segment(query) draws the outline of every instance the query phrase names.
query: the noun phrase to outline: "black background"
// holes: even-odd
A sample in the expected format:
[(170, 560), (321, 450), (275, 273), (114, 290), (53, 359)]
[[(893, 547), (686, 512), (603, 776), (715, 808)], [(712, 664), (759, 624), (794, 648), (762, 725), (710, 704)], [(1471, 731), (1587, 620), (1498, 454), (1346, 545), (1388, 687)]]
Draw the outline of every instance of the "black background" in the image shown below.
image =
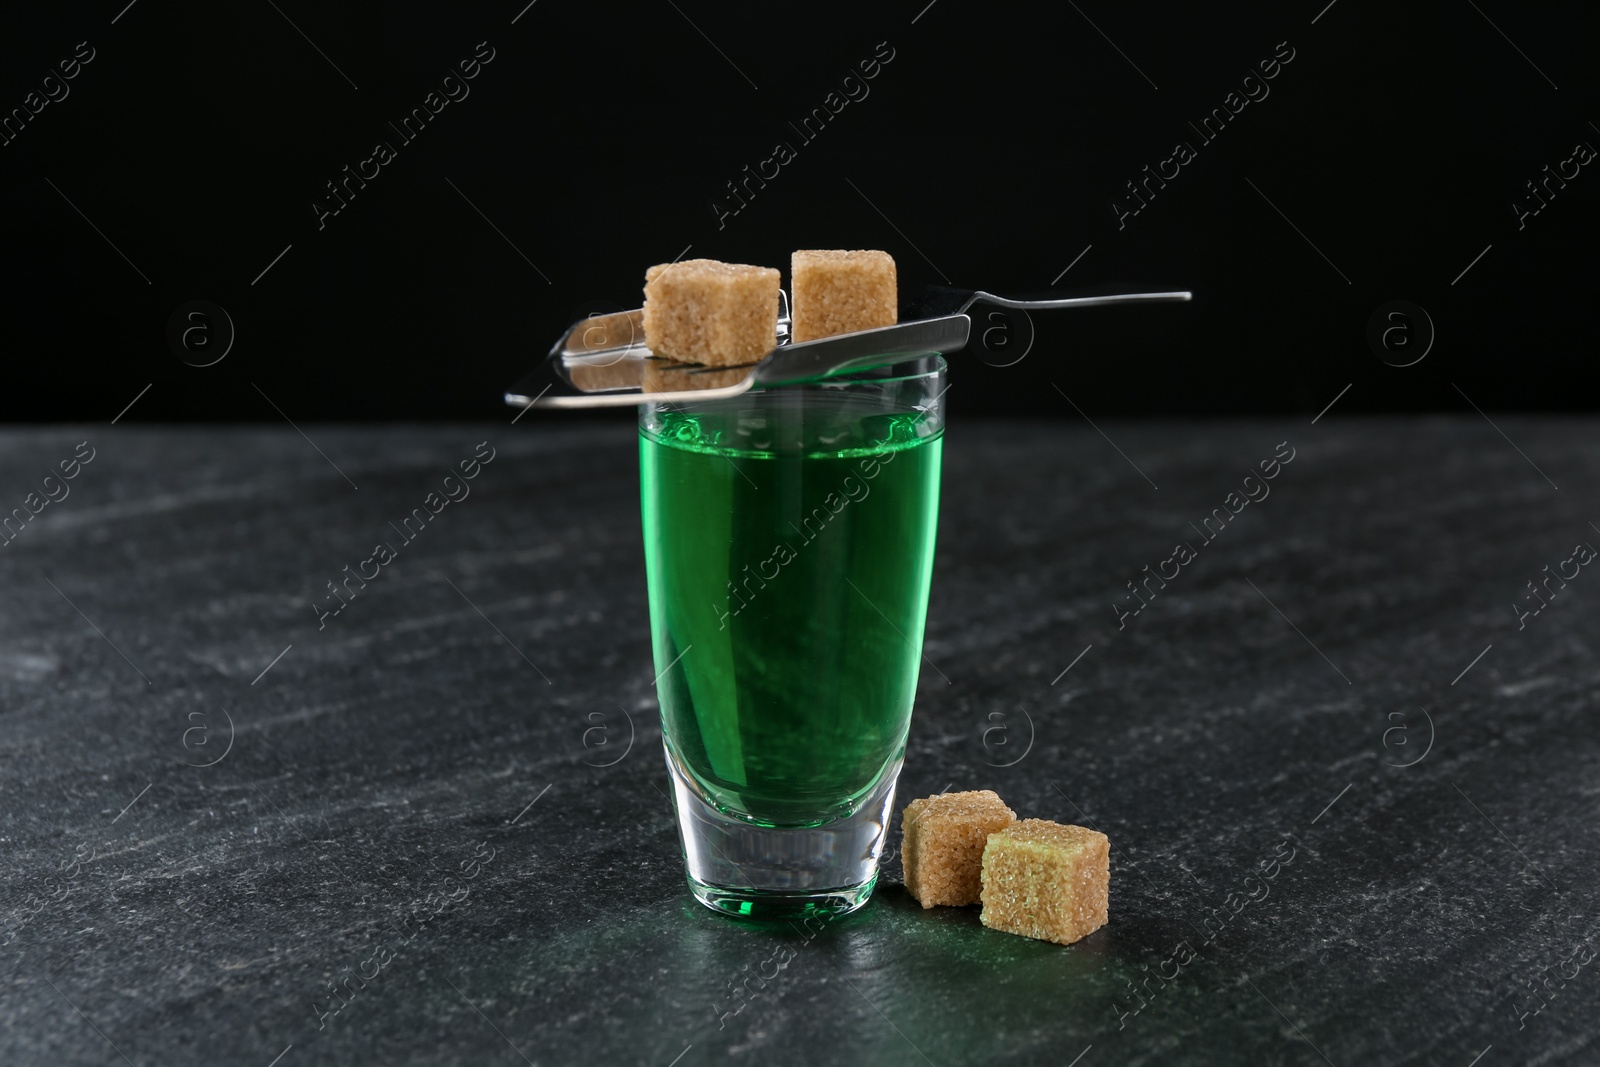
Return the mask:
[[(1592, 253), (1600, 180), (1588, 166), (1520, 230), (1511, 206), (1525, 182), (1600, 138), (1592, 95), (1593, 18), (1577, 3), (1521, 7), (1500, 1), (1391, 5), (1349, 0), (1217, 5), (979, 4), (966, 0), (768, 6), (661, 0), (626, 5), (516, 0), (430, 5), (114, 1), (6, 7), (0, 44), (0, 108), (12, 109), (84, 40), (96, 56), (0, 155), (5, 204), (7, 381), (0, 417), (13, 420), (108, 420), (150, 384), (125, 421), (279, 421), (265, 396), (296, 421), (504, 418), (500, 397), (575, 316), (599, 306), (638, 306), (643, 267), (687, 254), (785, 267), (793, 247), (882, 247), (898, 259), (903, 300), (936, 282), (1004, 292), (1192, 287), (1190, 306), (1038, 313), (1027, 358), (1003, 369), (960, 355), (949, 400), (958, 413), (1078, 416), (1059, 393), (1091, 415), (1317, 412), (1350, 384), (1338, 411), (1425, 411), (1591, 409), (1595, 398)], [(208, 368), (185, 365), (165, 340), (172, 311), (195, 298), (224, 306), (238, 331), (227, 358)], [(1403, 369), (1381, 362), (1365, 340), (1372, 311), (1394, 298), (1421, 304), (1438, 332), (1427, 358)], [(404, 147), (387, 125), (420, 103), (481, 41), (495, 51), (469, 88)], [(1203, 147), (1191, 128), (1283, 43), (1295, 56), (1216, 140)], [(791, 129), (883, 42), (894, 57), (809, 145)], [(1181, 139), (1199, 155), (1121, 230), (1110, 204)], [(311, 202), (384, 139), (398, 156), (320, 231)], [(712, 201), (781, 140), (798, 156), (721, 228)]]

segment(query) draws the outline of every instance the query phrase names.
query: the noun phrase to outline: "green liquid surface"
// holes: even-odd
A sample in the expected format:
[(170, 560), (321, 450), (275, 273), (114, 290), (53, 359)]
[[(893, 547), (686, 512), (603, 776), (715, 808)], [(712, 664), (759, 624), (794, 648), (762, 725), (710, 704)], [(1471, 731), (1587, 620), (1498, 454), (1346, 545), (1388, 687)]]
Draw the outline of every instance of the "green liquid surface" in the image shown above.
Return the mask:
[(740, 409), (661, 415), (653, 433), (640, 431), (642, 509), (658, 692), (667, 745), (717, 808), (763, 826), (812, 826), (848, 815), (903, 752), (919, 670), (936, 526), (942, 432), (929, 434), (920, 414), (880, 414), (857, 410), (844, 397), (764, 412)]

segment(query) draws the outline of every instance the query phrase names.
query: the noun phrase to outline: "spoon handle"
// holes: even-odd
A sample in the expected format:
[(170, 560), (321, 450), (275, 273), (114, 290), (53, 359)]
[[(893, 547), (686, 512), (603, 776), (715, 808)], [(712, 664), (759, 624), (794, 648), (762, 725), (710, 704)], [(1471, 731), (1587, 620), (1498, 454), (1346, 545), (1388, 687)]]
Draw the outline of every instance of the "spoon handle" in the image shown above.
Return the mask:
[(1028, 310), (1058, 309), (1123, 304), (1177, 302), (1189, 302), (1192, 298), (1191, 291), (1178, 291), (1131, 293), (1063, 298), (1019, 300), (1001, 297), (984, 291), (975, 291), (957, 309), (963, 313), (975, 303), (982, 302), (1013, 309)]

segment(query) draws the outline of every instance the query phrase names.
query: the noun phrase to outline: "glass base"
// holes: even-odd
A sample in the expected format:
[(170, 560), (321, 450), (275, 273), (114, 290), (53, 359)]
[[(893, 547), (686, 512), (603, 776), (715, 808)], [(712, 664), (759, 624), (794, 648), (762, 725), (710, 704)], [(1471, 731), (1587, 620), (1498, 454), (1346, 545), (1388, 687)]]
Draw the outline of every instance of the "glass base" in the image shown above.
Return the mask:
[(839, 916), (856, 910), (867, 902), (876, 884), (879, 858), (886, 839), (900, 765), (898, 758), (852, 815), (813, 827), (762, 827), (723, 813), (707, 801), (668, 751), (667, 758), (689, 884), (697, 900), (721, 914), (754, 920), (789, 921), (815, 916)]
[(820, 893), (766, 893), (746, 888), (730, 888), (714, 886), (700, 882), (691, 875), (686, 879), (695, 898), (713, 910), (733, 917), (762, 922), (792, 922), (815, 918), (833, 918), (851, 913), (867, 904), (878, 878), (875, 872), (870, 879), (861, 885)]

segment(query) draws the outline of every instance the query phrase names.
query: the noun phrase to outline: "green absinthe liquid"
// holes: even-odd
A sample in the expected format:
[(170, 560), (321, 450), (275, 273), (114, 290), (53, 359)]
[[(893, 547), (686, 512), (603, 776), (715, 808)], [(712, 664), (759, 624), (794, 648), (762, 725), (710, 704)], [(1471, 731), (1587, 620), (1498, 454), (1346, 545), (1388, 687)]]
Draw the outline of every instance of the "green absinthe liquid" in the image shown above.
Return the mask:
[(809, 394), (764, 407), (727, 400), (693, 413), (656, 413), (653, 431), (640, 431), (642, 508), (655, 662), (662, 675), (657, 685), (667, 746), (710, 801), (722, 811), (766, 826), (807, 826), (850, 815), (903, 752), (919, 671), (936, 526), (943, 428), (931, 432), (922, 413), (882, 414), (855, 397)]

